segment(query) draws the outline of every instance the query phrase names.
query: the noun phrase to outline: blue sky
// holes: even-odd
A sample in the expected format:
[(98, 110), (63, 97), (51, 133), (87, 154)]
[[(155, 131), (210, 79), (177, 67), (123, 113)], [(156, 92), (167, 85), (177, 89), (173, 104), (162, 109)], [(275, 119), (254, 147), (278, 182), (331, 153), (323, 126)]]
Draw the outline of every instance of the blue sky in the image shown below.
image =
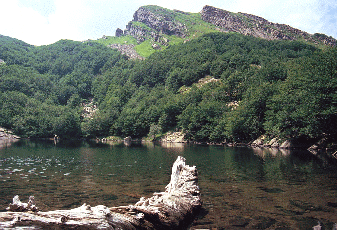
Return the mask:
[(80, 41), (90, 39), (96, 39), (106, 35), (115, 35), (116, 28), (125, 29), (126, 24), (132, 20), (133, 14), (140, 6), (147, 5), (157, 5), (171, 9), (176, 9), (188, 12), (200, 12), (204, 5), (210, 5), (233, 12), (242, 12), (256, 15), (264, 18), (272, 22), (286, 24), (310, 33), (322, 33), (337, 38), (337, 0), (235, 0), (207, 0), (209, 1), (197, 0), (190, 1), (176, 0), (165, 1), (143, 0), (120, 1), (108, 0), (0, 0), (1, 13), (0, 16), (0, 34), (16, 38), (34, 45), (44, 45), (53, 43), (61, 39), (68, 39)]

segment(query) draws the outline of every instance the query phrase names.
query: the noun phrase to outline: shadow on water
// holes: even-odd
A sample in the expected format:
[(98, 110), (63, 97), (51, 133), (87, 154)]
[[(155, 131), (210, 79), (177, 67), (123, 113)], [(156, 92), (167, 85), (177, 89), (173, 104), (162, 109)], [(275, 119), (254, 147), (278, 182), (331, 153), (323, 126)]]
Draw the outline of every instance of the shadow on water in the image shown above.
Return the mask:
[(280, 151), (272, 149), (233, 148), (217, 146), (204, 146), (167, 143), (163, 144), (145, 143), (147, 144), (133, 143), (129, 146), (119, 143), (101, 143), (93, 141), (85, 142), (60, 141), (55, 145), (53, 141), (22, 140), (0, 149), (0, 210), (4, 211), (16, 193), (26, 201), (30, 195), (34, 195), (39, 206), (45, 210), (75, 208), (82, 204), (116, 206), (133, 204), (143, 196), (151, 196), (153, 192), (163, 191), (170, 179), (172, 164), (179, 155), (187, 158), (187, 164), (197, 166), (203, 203), (203, 211), (190, 229), (310, 229), (320, 221), (324, 229), (331, 229), (337, 218), (335, 214), (337, 210), (337, 162), (331, 159), (313, 155), (306, 151)]

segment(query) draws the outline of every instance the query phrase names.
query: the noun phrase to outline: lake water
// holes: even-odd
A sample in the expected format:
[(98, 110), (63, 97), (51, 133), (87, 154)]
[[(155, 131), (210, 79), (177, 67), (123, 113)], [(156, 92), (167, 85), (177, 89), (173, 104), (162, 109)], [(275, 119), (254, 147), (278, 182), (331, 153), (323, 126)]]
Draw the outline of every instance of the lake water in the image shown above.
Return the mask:
[(115, 145), (101, 144), (93, 142), (60, 142), (55, 145), (52, 141), (37, 141), (21, 140), (16, 143), (0, 144), (0, 211), (5, 211), (15, 194), (20, 196), (21, 201), (27, 202), (30, 195), (34, 195), (37, 204), (43, 211), (74, 208), (86, 203), (92, 206), (102, 204), (110, 207), (133, 204), (142, 196), (149, 197), (155, 192), (163, 191), (169, 182), (172, 164), (178, 156), (184, 156), (188, 165), (196, 165), (199, 173), (199, 182), (203, 203), (203, 211), (190, 229), (311, 229), (320, 221), (325, 229), (332, 229), (337, 220), (337, 165), (336, 160), (313, 155), (306, 151), (285, 151), (244, 148), (233, 148), (217, 146), (202, 146), (178, 144), (158, 145), (150, 144), (126, 146), (122, 144)]

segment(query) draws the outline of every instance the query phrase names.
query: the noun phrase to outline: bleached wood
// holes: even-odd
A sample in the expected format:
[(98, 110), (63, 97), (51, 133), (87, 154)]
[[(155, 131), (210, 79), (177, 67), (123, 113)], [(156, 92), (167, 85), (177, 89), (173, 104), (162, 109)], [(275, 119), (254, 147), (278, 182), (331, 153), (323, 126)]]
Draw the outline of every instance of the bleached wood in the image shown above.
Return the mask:
[(5, 228), (12, 228), (18, 226), (34, 226), (46, 228), (63, 229), (71, 228), (98, 229), (186, 229), (193, 221), (202, 205), (200, 198), (200, 193), (198, 185), (198, 178), (196, 166), (191, 167), (185, 164), (185, 158), (179, 156), (173, 165), (170, 183), (166, 187), (165, 192), (155, 193), (149, 198), (141, 198), (135, 205), (108, 208), (107, 206), (99, 205), (94, 207), (84, 204), (80, 207), (69, 210), (59, 210), (44, 212), (40, 212), (35, 205), (33, 197), (27, 204), (21, 202), (18, 196), (14, 197), (13, 202), (8, 209), (9, 212), (0, 213), (0, 229)]

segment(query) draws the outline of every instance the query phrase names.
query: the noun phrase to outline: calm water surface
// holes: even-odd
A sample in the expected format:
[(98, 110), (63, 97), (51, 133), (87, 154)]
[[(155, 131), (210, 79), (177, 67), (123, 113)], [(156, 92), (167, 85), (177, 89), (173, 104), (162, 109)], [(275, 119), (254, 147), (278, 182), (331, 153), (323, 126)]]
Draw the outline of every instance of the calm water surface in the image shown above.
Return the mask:
[(196, 165), (199, 173), (199, 185), (201, 189), (204, 210), (190, 229), (310, 229), (320, 221), (325, 229), (332, 229), (333, 223), (337, 223), (337, 163), (332, 159), (315, 156), (306, 151), (284, 151), (243, 148), (229, 148), (225, 147), (185, 145), (181, 144), (161, 146), (150, 144), (133, 146), (98, 144), (93, 142), (59, 143), (22, 140), (16, 143), (0, 145), (0, 211), (4, 211), (15, 195), (19, 195), (22, 201), (27, 202), (29, 196), (34, 195), (38, 205), (43, 211), (74, 208), (86, 203), (92, 205), (120, 206), (136, 203), (141, 196), (149, 197), (154, 192), (163, 191), (170, 178), (172, 164), (179, 155), (186, 157), (188, 165)]

